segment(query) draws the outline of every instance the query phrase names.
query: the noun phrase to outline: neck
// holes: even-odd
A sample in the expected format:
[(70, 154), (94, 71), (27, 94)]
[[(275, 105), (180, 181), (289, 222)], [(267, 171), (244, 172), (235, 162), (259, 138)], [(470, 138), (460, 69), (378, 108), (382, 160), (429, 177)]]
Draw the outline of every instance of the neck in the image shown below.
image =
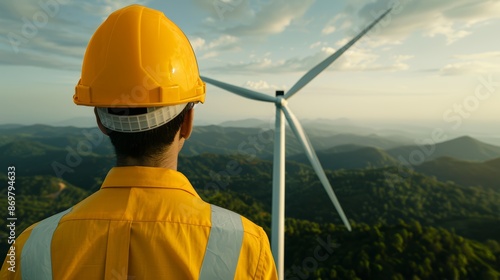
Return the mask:
[(155, 156), (142, 157), (140, 158), (125, 156), (118, 156), (116, 167), (135, 166), (141, 166), (163, 168), (168, 169), (177, 170), (178, 164), (178, 155), (183, 143), (179, 143), (177, 136), (173, 143)]
[(164, 158), (160, 159), (152, 158), (141, 158), (125, 157), (123, 158), (118, 158), (116, 166), (118, 167), (133, 166), (140, 166), (153, 167), (177, 170), (177, 158), (169, 157), (171, 158)]

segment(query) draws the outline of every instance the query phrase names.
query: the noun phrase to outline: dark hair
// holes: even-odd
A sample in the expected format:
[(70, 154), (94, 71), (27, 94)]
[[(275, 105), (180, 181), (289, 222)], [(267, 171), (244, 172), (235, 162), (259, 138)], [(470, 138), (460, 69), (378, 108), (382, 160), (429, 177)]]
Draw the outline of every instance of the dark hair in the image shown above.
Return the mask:
[[(146, 131), (134, 133), (129, 133), (113, 131), (108, 131), (108, 134), (112, 144), (113, 144), (118, 161), (126, 157), (139, 158), (150, 158), (154, 159), (159, 158), (164, 150), (170, 145), (171, 145), (184, 120), (186, 113), (193, 108), (193, 103), (189, 103), (182, 112), (169, 122), (157, 128)], [(114, 111), (113, 113), (113, 109), (108, 109), (109, 113), (120, 115), (134, 115), (146, 113), (146, 108), (129, 108), (125, 110), (122, 108)]]

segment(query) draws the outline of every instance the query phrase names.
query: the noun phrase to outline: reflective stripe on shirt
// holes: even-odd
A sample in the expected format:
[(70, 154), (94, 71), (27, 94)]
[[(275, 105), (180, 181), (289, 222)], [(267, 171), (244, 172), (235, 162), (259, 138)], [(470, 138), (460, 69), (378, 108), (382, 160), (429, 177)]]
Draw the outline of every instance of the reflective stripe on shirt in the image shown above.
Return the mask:
[(206, 250), (200, 274), (199, 280), (221, 280), (234, 279), (236, 269), (243, 240), (243, 228), (241, 216), (233, 212), (211, 204), (211, 221), (212, 225)]
[[(243, 227), (241, 216), (233, 212), (211, 204), (211, 228), (205, 254), (200, 271), (200, 280), (219, 280), (234, 279), (242, 245), (243, 239)], [(63, 212), (59, 213), (44, 220), (34, 227), (21, 252), (21, 272), (23, 280), (29, 280), (33, 279), (48, 280), (52, 280), (52, 270), (51, 245), (53, 235), (62, 217), (71, 211), (71, 208)]]
[(21, 272), (23, 280), (35, 279), (44, 280), (52, 280), (52, 274), (51, 251), (51, 245), (53, 234), (63, 216), (70, 212), (72, 208), (71, 208), (48, 218), (42, 221), (34, 227), (21, 252)]

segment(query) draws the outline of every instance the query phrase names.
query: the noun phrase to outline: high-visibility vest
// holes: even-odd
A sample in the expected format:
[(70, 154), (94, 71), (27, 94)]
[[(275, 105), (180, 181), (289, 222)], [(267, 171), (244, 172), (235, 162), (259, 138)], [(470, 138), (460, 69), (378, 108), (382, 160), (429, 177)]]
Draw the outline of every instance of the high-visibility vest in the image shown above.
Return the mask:
[[(225, 279), (234, 279), (236, 269), (243, 239), (243, 228), (240, 215), (233, 212), (211, 204), (211, 217), (212, 225), (206, 250), (199, 278), (200, 280)], [(42, 221), (34, 227), (32, 232), (24, 246), (21, 257), (22, 279), (25, 280), (33, 279), (44, 280), (52, 280), (51, 250), (50, 246), (53, 234), (63, 216), (70, 212), (72, 208), (57, 214)]]

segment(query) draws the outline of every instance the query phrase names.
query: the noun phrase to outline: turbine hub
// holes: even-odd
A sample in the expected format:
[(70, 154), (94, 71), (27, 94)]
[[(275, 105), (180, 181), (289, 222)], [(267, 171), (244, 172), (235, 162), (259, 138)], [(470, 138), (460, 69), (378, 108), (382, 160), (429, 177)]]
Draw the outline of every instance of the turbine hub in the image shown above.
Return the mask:
[(276, 99), (275, 103), (280, 109), (283, 105), (284, 107), (287, 103), (287, 100), (282, 96), (277, 96)]

